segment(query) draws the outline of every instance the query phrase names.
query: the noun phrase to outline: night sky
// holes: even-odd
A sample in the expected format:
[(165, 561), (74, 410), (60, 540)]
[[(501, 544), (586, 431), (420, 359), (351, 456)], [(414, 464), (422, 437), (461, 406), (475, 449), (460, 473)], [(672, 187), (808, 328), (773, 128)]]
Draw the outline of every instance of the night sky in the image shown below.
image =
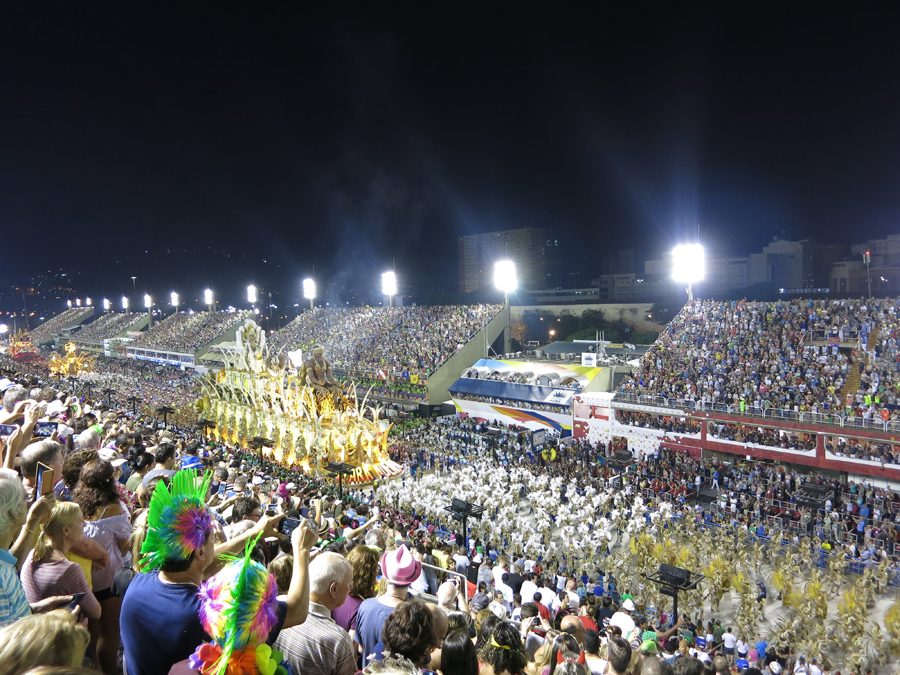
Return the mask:
[(535, 10), (513, 4), (329, 3), (327, 12), (306, 2), (278, 8), (250, 2), (239, 11), (212, 4), (201, 10), (182, 6), (64, 3), (51, 9), (24, 2), (21, 11), (6, 9), (0, 31), (0, 229), (3, 233), (2, 284), (8, 287), (52, 264), (75, 271), (81, 292), (118, 297), (138, 275), (138, 292), (197, 294), (206, 284), (234, 295), (251, 280), (263, 285), (294, 284), (313, 271), (322, 282), (374, 286), (376, 273), (396, 262), (402, 285), (456, 288), (458, 235), (525, 226), (543, 226), (562, 242), (568, 267), (593, 275), (605, 250), (635, 246), (639, 261), (694, 233), (721, 252), (749, 254), (776, 235), (850, 242), (900, 231), (900, 60), (895, 17), (845, 6), (834, 17), (782, 5), (741, 15), (733, 9), (646, 7), (630, 15), (600, 2), (586, 13), (577, 6), (543, 3)]

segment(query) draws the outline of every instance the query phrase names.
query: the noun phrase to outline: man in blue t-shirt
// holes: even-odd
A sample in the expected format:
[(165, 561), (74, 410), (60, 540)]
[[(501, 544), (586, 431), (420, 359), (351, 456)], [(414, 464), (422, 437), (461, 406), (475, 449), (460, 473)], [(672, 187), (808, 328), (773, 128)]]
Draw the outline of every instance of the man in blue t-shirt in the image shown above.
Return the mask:
[[(198, 590), (215, 560), (223, 554), (241, 552), (247, 542), (259, 536), (276, 536), (281, 517), (262, 517), (252, 529), (229, 541), (216, 546), (212, 516), (199, 495), (204, 486), (198, 477), (196, 486), (191, 486), (177, 473), (173, 478), (171, 492), (163, 482), (156, 486), (148, 513), (148, 536), (141, 550), (143, 563), (146, 568), (159, 570), (139, 574), (132, 580), (123, 598), (120, 615), (120, 631), (127, 675), (167, 675), (173, 665), (188, 658), (200, 644), (208, 639), (200, 623)], [(273, 642), (282, 628), (305, 622), (309, 606), (308, 568), (310, 547), (316, 542), (317, 534), (304, 519), (291, 535), (294, 558), (294, 570), (286, 601), (278, 604), (279, 617), (269, 638)], [(188, 553), (186, 558), (177, 556), (178, 551)], [(161, 541), (177, 543), (173, 545), (157, 544)], [(155, 505), (154, 500), (160, 501), (165, 507)]]

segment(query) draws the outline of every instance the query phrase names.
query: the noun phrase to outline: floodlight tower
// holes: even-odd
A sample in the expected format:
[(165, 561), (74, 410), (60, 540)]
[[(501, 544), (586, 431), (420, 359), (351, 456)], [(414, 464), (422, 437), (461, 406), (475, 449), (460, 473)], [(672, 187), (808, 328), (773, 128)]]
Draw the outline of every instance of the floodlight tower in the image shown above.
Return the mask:
[(127, 312), (129, 308), (129, 300), (127, 296), (122, 296), (121, 300), (121, 304), (123, 311)]
[(149, 326), (152, 326), (152, 312), (153, 300), (151, 295), (144, 293), (144, 306), (147, 311), (149, 319)]
[(388, 297), (389, 301), (389, 306), (392, 306), (393, 298), (397, 293), (397, 279), (394, 270), (390, 270), (382, 273), (381, 278), (382, 293)]
[(672, 278), (675, 282), (687, 284), (686, 289), (689, 303), (693, 300), (693, 284), (705, 279), (705, 252), (703, 246), (697, 242), (688, 244), (680, 244), (674, 247), (672, 254), (673, 259)]
[[(305, 278), (302, 283), (303, 293), (303, 297), (309, 301), (310, 309), (314, 309), (314, 302), (316, 298), (316, 293), (317, 289), (315, 280), (311, 278)], [(382, 278), (382, 283), (384, 286), (384, 281)]]
[(111, 301), (107, 298), (103, 298), (103, 310), (107, 312), (111, 310), (112, 305)]
[(248, 285), (246, 290), (247, 296), (247, 301), (251, 306), (255, 305), (258, 299), (257, 287), (252, 284)]
[(494, 264), (493, 281), (496, 289), (504, 293), (504, 306), (507, 316), (507, 324), (504, 341), (504, 351), (509, 352), (511, 348), (511, 311), (509, 303), (509, 295), (516, 291), (518, 283), (516, 264), (511, 260), (505, 259), (496, 261)]
[(170, 304), (174, 309), (174, 313), (177, 313), (180, 303), (180, 297), (178, 293), (173, 290), (170, 294)]
[(214, 298), (213, 291), (208, 288), (204, 290), (204, 304), (208, 306), (208, 311), (213, 312)]

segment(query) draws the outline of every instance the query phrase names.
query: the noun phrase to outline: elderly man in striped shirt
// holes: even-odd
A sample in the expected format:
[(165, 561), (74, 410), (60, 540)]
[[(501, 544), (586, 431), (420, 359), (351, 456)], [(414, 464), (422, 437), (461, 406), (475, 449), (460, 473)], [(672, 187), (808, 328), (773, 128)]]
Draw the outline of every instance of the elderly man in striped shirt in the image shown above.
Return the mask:
[(357, 672), (356, 659), (352, 641), (348, 633), (335, 623), (330, 612), (344, 603), (352, 584), (352, 567), (345, 557), (335, 553), (327, 552), (318, 555), (309, 565), (310, 592), (309, 615), (304, 623), (281, 631), (274, 647), (281, 651), (293, 672), (305, 675), (352, 675)]

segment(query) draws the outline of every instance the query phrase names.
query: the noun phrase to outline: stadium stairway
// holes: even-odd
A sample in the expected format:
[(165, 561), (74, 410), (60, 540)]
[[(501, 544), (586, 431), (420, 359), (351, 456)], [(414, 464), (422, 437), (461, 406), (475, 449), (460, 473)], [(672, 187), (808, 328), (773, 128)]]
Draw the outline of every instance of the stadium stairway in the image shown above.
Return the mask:
[(841, 402), (846, 401), (848, 395), (855, 396), (860, 389), (861, 381), (860, 373), (858, 364), (854, 364), (850, 369), (848, 373), (847, 379), (841, 391)]

